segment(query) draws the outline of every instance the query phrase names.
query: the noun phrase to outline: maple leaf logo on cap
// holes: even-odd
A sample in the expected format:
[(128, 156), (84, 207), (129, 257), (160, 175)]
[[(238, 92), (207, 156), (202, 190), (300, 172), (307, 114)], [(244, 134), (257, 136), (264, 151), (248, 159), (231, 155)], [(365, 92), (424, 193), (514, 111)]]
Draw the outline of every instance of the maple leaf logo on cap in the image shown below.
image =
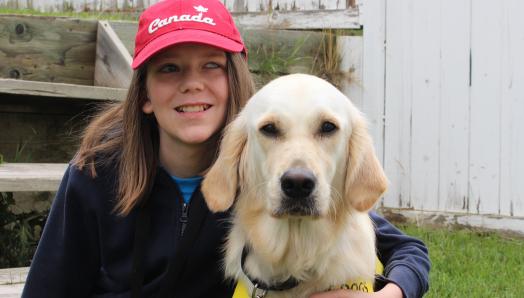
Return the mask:
[(208, 8), (206, 8), (201, 5), (197, 6), (194, 6), (195, 10), (199, 12), (207, 12), (208, 10)]

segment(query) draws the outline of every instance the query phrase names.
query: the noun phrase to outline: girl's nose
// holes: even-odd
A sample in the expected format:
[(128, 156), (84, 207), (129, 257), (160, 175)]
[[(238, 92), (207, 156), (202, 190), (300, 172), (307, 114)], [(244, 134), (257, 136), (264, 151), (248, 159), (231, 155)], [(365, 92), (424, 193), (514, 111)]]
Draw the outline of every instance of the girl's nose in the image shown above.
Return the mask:
[(198, 73), (197, 71), (189, 70), (185, 72), (179, 85), (179, 91), (183, 93), (199, 91), (202, 91), (204, 88), (204, 84), (202, 79)]

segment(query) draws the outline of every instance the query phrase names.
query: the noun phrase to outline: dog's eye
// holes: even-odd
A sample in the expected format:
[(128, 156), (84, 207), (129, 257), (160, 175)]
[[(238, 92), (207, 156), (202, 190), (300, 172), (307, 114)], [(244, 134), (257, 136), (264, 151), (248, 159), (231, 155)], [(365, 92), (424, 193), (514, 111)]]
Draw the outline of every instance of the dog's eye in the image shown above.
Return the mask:
[(279, 135), (279, 131), (277, 127), (273, 123), (269, 123), (264, 125), (260, 128), (260, 131), (265, 135), (271, 137), (275, 137)]
[(337, 126), (331, 122), (327, 121), (325, 122), (323, 122), (320, 128), (320, 134), (330, 134), (337, 130)]

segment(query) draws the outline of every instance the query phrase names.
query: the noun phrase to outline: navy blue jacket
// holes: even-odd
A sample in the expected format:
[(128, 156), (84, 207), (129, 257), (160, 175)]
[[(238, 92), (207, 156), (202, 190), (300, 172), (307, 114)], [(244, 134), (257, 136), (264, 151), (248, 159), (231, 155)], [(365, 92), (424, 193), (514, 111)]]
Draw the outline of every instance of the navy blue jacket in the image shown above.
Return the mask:
[[(52, 206), (43, 234), (32, 262), (22, 297), (130, 297), (130, 274), (133, 260), (132, 256), (137, 210), (124, 217), (116, 215), (113, 211), (115, 201), (116, 169), (97, 168), (97, 178), (91, 178), (88, 173), (70, 166), (65, 174)], [(179, 220), (182, 210), (182, 200), (177, 185), (164, 170), (159, 168), (149, 201), (152, 216), (149, 237), (145, 248), (143, 297), (150, 297), (157, 293), (167, 272), (167, 266), (174, 253), (181, 234), (181, 224)], [(226, 212), (215, 214), (208, 212), (200, 233), (192, 249), (179, 280), (174, 281), (177, 291), (172, 297), (231, 297), (234, 285), (223, 281), (221, 269), (221, 248), (228, 228)], [(379, 257), (385, 266), (385, 272), (390, 281), (397, 283), (408, 297), (419, 297), (428, 289), (429, 260), (426, 248), (422, 242), (403, 234), (375, 213), (370, 213), (376, 225)]]
[(427, 249), (423, 242), (419, 240), (404, 234), (385, 219), (381, 217), (374, 212), (369, 213), (375, 225), (377, 251), (378, 257), (384, 266), (384, 276), (377, 278), (375, 282), (375, 286), (380, 288), (388, 282), (392, 282), (396, 284), (400, 287), (407, 298), (421, 297), (429, 290), (429, 271), (431, 266)]

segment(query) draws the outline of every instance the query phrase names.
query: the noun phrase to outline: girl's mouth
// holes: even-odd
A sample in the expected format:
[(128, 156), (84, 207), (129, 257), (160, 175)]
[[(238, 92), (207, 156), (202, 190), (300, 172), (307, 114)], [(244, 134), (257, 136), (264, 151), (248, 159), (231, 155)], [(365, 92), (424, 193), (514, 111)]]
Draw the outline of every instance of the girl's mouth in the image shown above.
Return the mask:
[(193, 113), (202, 112), (207, 110), (212, 106), (208, 104), (196, 104), (194, 105), (186, 105), (180, 106), (175, 108), (176, 111), (182, 113)]

